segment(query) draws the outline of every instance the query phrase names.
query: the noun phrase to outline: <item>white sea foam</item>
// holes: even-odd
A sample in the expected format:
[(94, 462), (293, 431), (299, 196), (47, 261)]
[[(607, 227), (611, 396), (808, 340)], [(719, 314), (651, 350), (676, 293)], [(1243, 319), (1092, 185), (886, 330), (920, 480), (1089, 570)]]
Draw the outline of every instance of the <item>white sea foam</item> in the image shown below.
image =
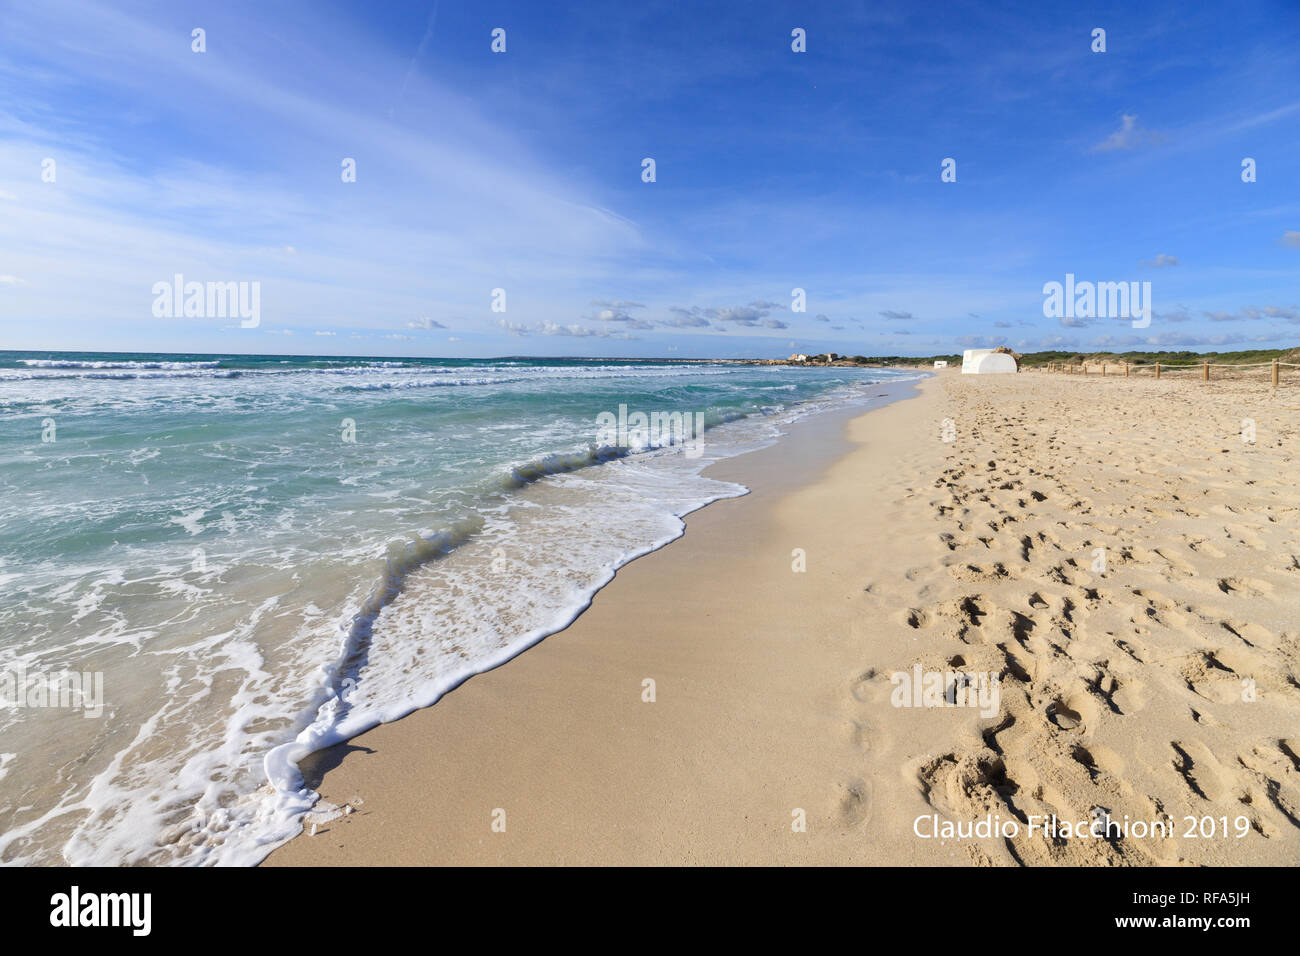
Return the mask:
[(186, 361), (134, 361), (92, 360), (94, 361), (22, 359), (19, 363), (29, 367), (61, 369), (187, 369), (213, 368), (220, 365), (220, 360)]
[[(809, 381), (781, 369), (745, 370), (750, 387), (720, 388), (736, 370), (717, 366), (527, 366), (503, 374), (486, 367), (378, 368), (342, 379), (357, 384), (510, 378), (522, 381), (494, 385), (510, 414), (485, 414), (485, 397), (467, 386), (463, 398), (385, 398), (390, 389), (347, 393), (329, 375), (255, 374), (200, 394), (180, 381), (47, 384), (39, 402), (61, 402), (59, 445), (36, 449), (43, 479), (35, 493), (1, 470), (0, 526), (21, 547), (1, 560), (17, 600), (0, 611), (0, 666), (19, 660), (33, 668), (75, 665), (90, 655), (104, 663), (109, 720), (101, 723), (48, 714), (49, 724), (19, 723), (0, 712), (6, 784), (39, 795), (29, 810), (0, 820), (0, 862), (249, 864), (298, 831), (315, 798), (296, 770), (304, 754), (434, 702), (463, 679), (501, 662), (570, 622), (620, 565), (679, 536), (687, 511), (745, 489), (700, 475), (707, 463), (774, 441), (782, 427), (808, 414), (859, 400), (880, 388), (869, 379), (797, 400)], [(648, 395), (681, 381), (710, 411), (705, 456), (692, 460), (673, 447), (629, 455), (588, 447), (595, 424), (572, 409), (610, 409), (628, 388)], [(341, 444), (337, 425), (345, 413), (359, 423), (356, 445)], [(584, 406), (565, 405), (585, 378), (597, 390)]]

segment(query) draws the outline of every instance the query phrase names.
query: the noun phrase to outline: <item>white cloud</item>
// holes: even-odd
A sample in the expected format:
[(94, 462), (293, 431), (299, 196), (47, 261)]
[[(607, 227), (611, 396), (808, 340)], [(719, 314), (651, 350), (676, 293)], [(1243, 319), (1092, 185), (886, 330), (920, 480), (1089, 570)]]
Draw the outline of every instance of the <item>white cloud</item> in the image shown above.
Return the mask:
[(644, 304), (636, 302), (624, 300), (592, 300), (591, 305), (604, 308), (628, 310), (629, 309), (642, 309), (646, 307)]
[(711, 323), (699, 313), (697, 308), (688, 309), (674, 306), (668, 310), (678, 316), (672, 319), (660, 320), (660, 325), (679, 328), (700, 328), (711, 327)]
[(688, 308), (673, 306), (668, 310), (678, 315), (677, 320), (667, 320), (664, 324), (676, 327), (705, 327), (711, 325), (708, 320), (750, 328), (764, 326), (770, 328), (786, 328), (786, 325), (768, 317), (773, 309), (785, 307), (779, 303), (765, 300), (757, 300), (744, 305), (725, 307), (710, 307), (706, 308), (695, 306)]
[(1164, 141), (1162, 134), (1142, 128), (1138, 123), (1138, 116), (1134, 114), (1123, 114), (1121, 118), (1121, 127), (1101, 142), (1092, 147), (1092, 152), (1106, 152), (1118, 150), (1132, 150), (1145, 145), (1154, 145)]
[[(542, 309), (571, 295), (574, 284), (628, 274), (628, 263), (642, 264), (646, 244), (636, 224), (602, 206), (604, 195), (591, 178), (569, 174), (549, 163), (480, 103), (422, 74), (412, 78), (403, 108), (442, 118), (435, 124), (386, 119), (372, 104), (387, 97), (392, 53), (378, 42), (320, 25), (318, 61), (328, 63), (347, 48), (359, 79), (340, 84), (285, 81), (267, 46), (275, 41), (257, 31), (220, 55), (195, 56), (155, 19), (99, 6), (53, 2), (6, 18), (6, 57), (30, 54), (73, 85), (95, 86), (128, 102), (146, 92), (152, 117), (179, 129), (174, 142), (184, 145), (186, 128), (208, 114), (237, 115), (251, 145), (245, 167), (178, 146), (141, 165), (116, 151), (112, 118), (91, 125), (59, 108), (58, 88), (28, 104), (40, 124), (0, 121), (0, 170), (19, 170), (50, 141), (59, 143), (59, 180), (77, 188), (42, 189), (40, 205), (16, 204), (0, 216), (0, 248), (19, 249), (32, 234), (50, 238), (48, 255), (22, 251), (4, 264), (30, 281), (34, 316), (76, 315), (67, 325), (98, 329), (137, 314), (148, 319), (150, 298), (138, 291), (169, 275), (261, 280), (264, 309), (274, 308), (281, 321), (306, 325), (323, 312), (358, 314), (375, 330), (404, 326), (430, 300), (464, 311), (481, 306), (477, 289), (495, 287), (506, 269)], [(346, 188), (335, 175), (286, 178), (255, 172), (273, 154), (289, 168), (319, 169), (320, 156), (337, 153), (340, 130), (345, 141), (368, 144), (358, 169), (367, 199), (344, 215), (323, 214)], [(16, 179), (0, 172), (0, 198), (21, 192)], [(283, 240), (307, 234), (313, 239), (302, 251)], [(89, 45), (104, 55), (86, 59), (74, 52)], [(159, 53), (142, 61), (133, 53), (141, 48)]]
[(1291, 323), (1300, 323), (1300, 307), (1295, 306), (1287, 307), (1272, 305), (1262, 307), (1254, 306), (1245, 307), (1241, 311), (1243, 316), (1250, 319), (1279, 318)]
[(1153, 268), (1158, 268), (1175, 266), (1179, 266), (1179, 260), (1177, 256), (1161, 253), (1155, 256), (1153, 260), (1142, 260), (1141, 264)]
[[(539, 334), (551, 336), (589, 337), (623, 339), (632, 338), (627, 333), (606, 328), (593, 329), (576, 324), (562, 325), (544, 320), (536, 330)], [(651, 327), (646, 323), (641, 324), (645, 327)]]

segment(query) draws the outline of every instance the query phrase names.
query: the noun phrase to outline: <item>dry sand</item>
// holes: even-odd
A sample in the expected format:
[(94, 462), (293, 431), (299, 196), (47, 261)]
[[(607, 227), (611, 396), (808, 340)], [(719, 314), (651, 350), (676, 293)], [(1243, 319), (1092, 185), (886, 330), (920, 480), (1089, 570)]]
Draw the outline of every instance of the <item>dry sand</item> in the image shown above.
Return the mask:
[[(575, 623), (496, 670), (469, 680), (433, 707), (367, 733), (321, 758), (323, 800), (356, 808), (279, 848), (268, 864), (1081, 864), (1085, 865), (1294, 864), (1300, 860), (1300, 556), (1293, 450), (1300, 435), (1300, 389), (1269, 390), (1265, 384), (1020, 375), (965, 378), (953, 370), (923, 382), (916, 397), (855, 417), (807, 422), (778, 446), (713, 466), (709, 474), (746, 483), (753, 493), (691, 514), (684, 538), (625, 567)], [(893, 707), (891, 676), (916, 666), (1000, 675), (998, 708), (987, 718), (974, 707)], [(1169, 821), (1172, 837), (1051, 838), (1026, 826), (1029, 816), (1088, 822), (1098, 806), (1114, 821)], [(939, 819), (1019, 821), (1011, 838), (920, 839), (913, 821)], [(1256, 421), (1254, 443), (1242, 440), (1242, 419)], [(644, 679), (655, 680), (655, 702), (643, 701)]]

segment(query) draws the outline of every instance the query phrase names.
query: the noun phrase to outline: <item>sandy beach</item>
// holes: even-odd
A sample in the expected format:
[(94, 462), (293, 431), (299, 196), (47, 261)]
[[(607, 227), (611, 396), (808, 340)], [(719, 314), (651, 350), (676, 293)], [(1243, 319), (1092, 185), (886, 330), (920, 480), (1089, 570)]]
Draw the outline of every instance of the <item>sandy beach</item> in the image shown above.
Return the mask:
[[(911, 397), (857, 415), (825, 415), (800, 424), (780, 444), (712, 466), (709, 476), (745, 483), (752, 492), (691, 513), (684, 537), (624, 567), (573, 624), (494, 670), (472, 678), (431, 707), (370, 731), (303, 768), (323, 797), (315, 827), (271, 854), (266, 865), (591, 864), (1283, 865), (1300, 861), (1300, 554), (1293, 449), (1300, 430), (1300, 390), (1261, 383), (1082, 378), (1041, 373), (963, 378), (954, 368), (907, 388)], [(995, 706), (962, 706), (901, 690), (913, 676), (948, 672), (997, 690)], [(1105, 839), (1027, 826), (1053, 817), (1071, 824), (1103, 818), (1126, 829)], [(1018, 822), (1016, 834), (940, 838), (940, 823)], [(1135, 833), (1134, 823), (1167, 825), (1169, 835)]]

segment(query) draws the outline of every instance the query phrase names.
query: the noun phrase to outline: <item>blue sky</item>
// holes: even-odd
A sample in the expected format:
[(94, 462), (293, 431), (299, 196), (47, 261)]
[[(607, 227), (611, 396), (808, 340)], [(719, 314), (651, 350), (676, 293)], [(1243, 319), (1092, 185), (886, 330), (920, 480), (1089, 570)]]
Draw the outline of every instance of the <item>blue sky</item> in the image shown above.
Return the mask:
[[(1300, 344), (1300, 3), (787, 3), (197, 3), (41, 3), (0, 2), (0, 348), (408, 355), (784, 356), (792, 351), (921, 355), (1003, 343), (1019, 348), (1242, 348)], [(1123, 320), (1045, 318), (1043, 286), (1070, 273), (1082, 281), (1150, 281), (1155, 312), (1148, 329)], [(180, 272), (187, 281), (260, 282), (261, 317), (256, 329), (220, 317), (155, 318), (152, 287)], [(956, 159), (957, 182), (940, 182), (942, 160)], [(1241, 182), (1242, 158), (1256, 160), (1257, 182)], [(492, 29), (506, 30), (506, 53), (491, 52)], [(807, 53), (791, 51), (793, 29), (806, 30)], [(357, 182), (342, 182), (341, 162), (356, 159)], [(1092, 30), (1106, 29), (1106, 53), (1093, 53)], [(204, 29), (207, 52), (192, 52), (192, 29)], [(642, 182), (643, 158), (655, 159), (656, 182)], [(792, 289), (806, 290), (806, 312), (792, 310)], [(55, 182), (41, 181), (44, 159), (55, 159)], [(495, 288), (505, 289), (505, 313), (491, 310)]]

